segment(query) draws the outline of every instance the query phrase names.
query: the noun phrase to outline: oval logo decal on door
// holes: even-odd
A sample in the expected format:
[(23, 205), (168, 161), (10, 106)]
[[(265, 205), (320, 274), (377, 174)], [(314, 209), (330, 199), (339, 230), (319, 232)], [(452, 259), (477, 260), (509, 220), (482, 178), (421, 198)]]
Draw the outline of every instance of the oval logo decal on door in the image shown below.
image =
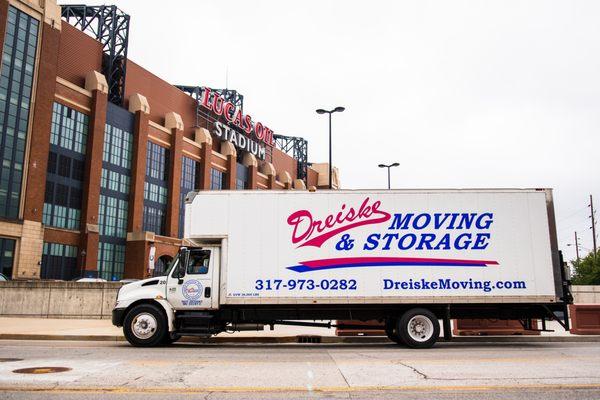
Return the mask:
[(182, 285), (182, 291), (183, 297), (188, 301), (182, 301), (183, 305), (199, 305), (203, 287), (201, 283), (197, 280), (193, 279), (186, 282)]

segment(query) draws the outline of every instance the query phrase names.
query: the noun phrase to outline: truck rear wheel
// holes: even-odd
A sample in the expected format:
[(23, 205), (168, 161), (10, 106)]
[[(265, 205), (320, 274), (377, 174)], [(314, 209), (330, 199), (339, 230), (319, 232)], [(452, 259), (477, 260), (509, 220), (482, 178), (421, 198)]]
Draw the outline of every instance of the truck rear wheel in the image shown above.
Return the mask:
[(431, 348), (439, 338), (440, 330), (438, 319), (431, 311), (421, 308), (417, 308), (406, 311), (398, 321), (397, 328), (397, 333), (403, 343), (410, 348)]
[(129, 311), (125, 317), (123, 325), (124, 334), (129, 343), (138, 347), (153, 347), (164, 343), (165, 338), (168, 334), (167, 324), (165, 316), (156, 306), (149, 304), (143, 304), (134, 307)]
[(386, 320), (385, 325), (385, 331), (388, 338), (390, 340), (400, 345), (404, 345), (404, 344), (397, 332), (397, 320), (392, 318), (390, 318)]

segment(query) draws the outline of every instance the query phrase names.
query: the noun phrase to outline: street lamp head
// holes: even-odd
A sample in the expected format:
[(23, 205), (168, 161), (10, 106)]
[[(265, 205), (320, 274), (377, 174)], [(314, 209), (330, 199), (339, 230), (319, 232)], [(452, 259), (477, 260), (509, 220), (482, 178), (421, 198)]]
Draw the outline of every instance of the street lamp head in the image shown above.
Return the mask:
[(337, 107), (332, 111), (335, 112), (342, 112), (346, 109), (343, 107), (339, 106)]
[(328, 112), (327, 111), (323, 109), (318, 109), (317, 108), (316, 113), (320, 114), (324, 114)]
[(383, 168), (387, 167), (387, 166), (383, 164), (379, 164), (378, 166), (379, 168)]
[(391, 163), (391, 167), (396, 167), (400, 165), (400, 164), (396, 162), (392, 164)]

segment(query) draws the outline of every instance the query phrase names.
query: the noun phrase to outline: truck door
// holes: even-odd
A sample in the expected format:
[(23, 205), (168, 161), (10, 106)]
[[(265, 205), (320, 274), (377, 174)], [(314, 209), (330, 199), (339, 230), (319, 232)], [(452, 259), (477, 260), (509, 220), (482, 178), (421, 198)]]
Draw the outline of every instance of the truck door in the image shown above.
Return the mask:
[[(179, 265), (175, 266), (169, 275), (167, 283), (167, 299), (174, 309), (179, 310), (193, 310), (218, 309), (218, 283), (213, 283), (213, 279), (218, 280), (219, 275), (220, 247), (204, 247), (199, 249), (189, 249), (189, 254), (185, 268), (185, 274), (182, 278), (178, 277), (178, 271), (183, 271), (183, 269), (180, 270)], [(186, 262), (180, 257), (178, 264)], [(179, 276), (183, 275), (179, 272)]]

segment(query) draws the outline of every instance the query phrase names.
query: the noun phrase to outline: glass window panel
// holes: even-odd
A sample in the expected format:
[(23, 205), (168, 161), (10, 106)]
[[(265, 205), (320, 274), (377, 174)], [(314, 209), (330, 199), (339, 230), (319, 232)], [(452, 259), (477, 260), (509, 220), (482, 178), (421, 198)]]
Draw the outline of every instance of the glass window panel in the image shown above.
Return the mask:
[(211, 170), (211, 190), (222, 190), (223, 188), (224, 173), (221, 171), (214, 168), (212, 169)]
[(64, 244), (44, 242), (40, 277), (43, 279), (54, 279), (71, 280), (79, 276), (78, 262), (77, 258), (79, 251), (78, 247)]
[(0, 190), (0, 217), (13, 219), (18, 217), (18, 213), (22, 183), (22, 176), (20, 172), (24, 161), (24, 146), (19, 146), (19, 141), (26, 138), (31, 97), (31, 78), (35, 64), (34, 54), (37, 43), (37, 23), (33, 18), (9, 5), (2, 56), (0, 87), (0, 165), (7, 167), (10, 172), (3, 183), (7, 190)]

